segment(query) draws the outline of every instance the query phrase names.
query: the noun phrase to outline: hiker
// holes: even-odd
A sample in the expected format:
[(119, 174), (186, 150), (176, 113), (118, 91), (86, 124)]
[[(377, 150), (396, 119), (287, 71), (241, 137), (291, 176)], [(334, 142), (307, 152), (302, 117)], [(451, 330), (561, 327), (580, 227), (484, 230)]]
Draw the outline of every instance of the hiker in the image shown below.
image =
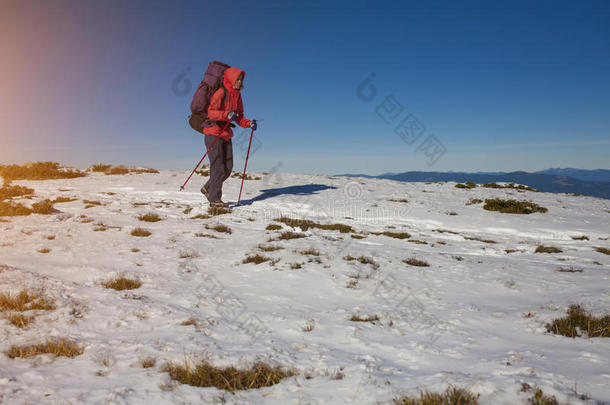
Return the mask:
[[(216, 122), (214, 126), (202, 128), (205, 136), (205, 144), (209, 151), (210, 169), (210, 176), (208, 181), (202, 186), (201, 191), (213, 207), (226, 207), (229, 205), (221, 200), (223, 182), (231, 176), (233, 165), (233, 155), (231, 139), (233, 135), (231, 128), (232, 124), (227, 125), (227, 122), (235, 121), (240, 127), (256, 129), (256, 121), (243, 118), (243, 106), (240, 91), (243, 87), (245, 72), (240, 69), (232, 67), (225, 70), (223, 76), (223, 86), (216, 90), (211, 98), (207, 114), (209, 120)], [(211, 147), (217, 136), (219, 137), (215, 144)]]

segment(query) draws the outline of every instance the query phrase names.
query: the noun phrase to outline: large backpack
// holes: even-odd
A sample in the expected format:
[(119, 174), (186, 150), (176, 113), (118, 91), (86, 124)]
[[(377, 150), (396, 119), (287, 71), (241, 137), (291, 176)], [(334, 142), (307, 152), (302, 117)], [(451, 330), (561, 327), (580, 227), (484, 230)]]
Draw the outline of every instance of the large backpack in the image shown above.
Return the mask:
[[(216, 122), (208, 119), (207, 113), (211, 98), (215, 92), (220, 88), (224, 89), (223, 80), (224, 71), (231, 66), (218, 61), (210, 62), (202, 80), (195, 91), (190, 108), (192, 113), (189, 117), (189, 123), (192, 128), (198, 132), (203, 133), (203, 128), (216, 125)], [(223, 104), (227, 93), (225, 88)]]

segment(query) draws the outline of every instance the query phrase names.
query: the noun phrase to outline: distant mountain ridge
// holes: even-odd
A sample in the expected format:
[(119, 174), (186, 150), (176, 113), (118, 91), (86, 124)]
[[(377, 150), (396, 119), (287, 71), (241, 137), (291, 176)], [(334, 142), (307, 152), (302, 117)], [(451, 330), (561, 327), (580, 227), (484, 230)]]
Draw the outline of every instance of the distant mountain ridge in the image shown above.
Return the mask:
[[(478, 184), (492, 182), (512, 182), (529, 186), (543, 192), (584, 194), (595, 197), (610, 199), (610, 170), (554, 169), (546, 170), (532, 173), (520, 171), (506, 173), (502, 172), (489, 173), (485, 172), (472, 173), (462, 172), (425, 172), (413, 171), (401, 173), (386, 173), (379, 176), (347, 174), (340, 176), (392, 179), (398, 181), (411, 182), (451, 181), (460, 182), (471, 181)], [(582, 180), (582, 178), (607, 179), (603, 181)], [(579, 179), (562, 173), (569, 173), (579, 176)]]

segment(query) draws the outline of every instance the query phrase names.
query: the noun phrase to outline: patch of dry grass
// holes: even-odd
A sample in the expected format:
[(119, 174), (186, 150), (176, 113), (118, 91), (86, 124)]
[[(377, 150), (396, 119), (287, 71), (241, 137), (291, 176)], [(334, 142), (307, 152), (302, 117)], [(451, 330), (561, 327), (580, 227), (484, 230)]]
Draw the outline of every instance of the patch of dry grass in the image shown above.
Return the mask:
[(427, 392), (420, 392), (419, 397), (407, 397), (407, 396), (395, 399), (394, 400), (394, 405), (478, 405), (479, 394), (475, 394), (466, 389), (449, 386), (446, 391), (442, 393)]
[(307, 235), (303, 233), (297, 233), (290, 231), (286, 231), (282, 233), (281, 233), (277, 240), (287, 240), (303, 238), (307, 237)]
[(0, 190), (0, 201), (16, 197), (20, 197), (28, 195), (34, 195), (34, 190), (30, 188), (14, 185), (10, 185), (4, 184)]
[(23, 290), (16, 294), (6, 293), (0, 293), (0, 311), (17, 311), (22, 312), (32, 310), (55, 310), (55, 302), (36, 293), (25, 290)]
[(114, 289), (119, 291), (136, 289), (142, 286), (142, 282), (137, 279), (131, 279), (124, 276), (116, 276), (116, 277), (106, 280), (101, 283), (105, 288)]
[(588, 314), (582, 306), (573, 304), (568, 308), (566, 317), (556, 319), (546, 325), (547, 331), (552, 333), (574, 338), (582, 336), (584, 333), (588, 338), (599, 337), (610, 337), (610, 314), (598, 317)]
[(540, 245), (535, 249), (535, 253), (558, 253), (562, 252), (562, 250), (558, 248), (551, 246), (546, 246)]
[(207, 214), (199, 214), (197, 215), (189, 218), (192, 219), (207, 219), (212, 218), (212, 216)]
[(198, 364), (194, 365), (187, 360), (182, 364), (169, 363), (165, 366), (164, 371), (168, 372), (172, 380), (175, 380), (183, 384), (199, 387), (215, 387), (223, 390), (232, 391), (254, 389), (271, 386), (279, 383), (282, 379), (296, 375), (296, 371), (286, 370), (278, 366), (271, 366), (260, 362), (245, 370), (229, 367), (222, 368), (214, 366), (208, 362), (203, 361)]
[(283, 249), (283, 247), (275, 245), (258, 245), (258, 249), (259, 249), (266, 252), (274, 251)]
[(610, 255), (610, 249), (609, 249), (602, 247), (596, 247), (595, 250), (600, 253), (607, 255)]
[(83, 354), (84, 349), (73, 341), (66, 338), (60, 338), (56, 339), (47, 339), (45, 343), (41, 344), (18, 346), (12, 345), (5, 353), (10, 359), (19, 358), (27, 358), (42, 354), (52, 354), (56, 356), (73, 357)]
[(344, 260), (349, 261), (357, 261), (363, 264), (369, 264), (375, 269), (377, 269), (381, 266), (377, 263), (371, 258), (363, 256), (355, 257), (348, 255), (343, 258)]
[(321, 254), (318, 250), (311, 248), (307, 248), (309, 249), (304, 249), (297, 252), (303, 255), (309, 255), (316, 256), (320, 256)]
[(215, 239), (221, 239), (216, 236), (211, 234), (199, 233), (195, 233), (195, 236), (198, 237), (203, 237)]
[(149, 231), (143, 228), (138, 227), (134, 229), (133, 229), (130, 234), (133, 236), (140, 237), (147, 237), (151, 235), (152, 233)]
[(42, 248), (38, 250), (38, 252), (44, 254), (49, 253), (52, 251), (48, 248)]
[(73, 169), (67, 169), (60, 167), (59, 163), (53, 162), (37, 162), (24, 165), (0, 165), (0, 176), (2, 176), (7, 183), (13, 180), (36, 180), (59, 179), (66, 179), (86, 176), (86, 173)]
[(28, 326), (34, 319), (34, 317), (29, 315), (24, 315), (20, 313), (12, 313), (7, 316), (7, 319), (10, 323), (19, 328), (24, 328)]
[(155, 358), (151, 356), (147, 356), (149, 357), (141, 358), (139, 361), (140, 365), (144, 368), (151, 368), (155, 366), (156, 362), (156, 358)]
[(158, 214), (154, 213), (146, 213), (148, 214), (144, 214), (137, 217), (140, 221), (149, 222), (158, 222), (162, 220), (162, 219)]
[(363, 239), (367, 236), (363, 235), (355, 234), (351, 234), (351, 238), (356, 239)]
[(103, 172), (107, 175), (123, 175), (129, 173), (129, 169), (125, 166), (123, 165), (119, 165), (121, 166), (115, 166), (111, 167)]
[(403, 263), (413, 266), (422, 267), (429, 267), (429, 263), (425, 261), (414, 258), (403, 259)]
[(346, 233), (355, 232), (355, 231), (351, 226), (343, 224), (338, 223), (332, 224), (323, 224), (319, 223), (309, 220), (292, 218), (284, 217), (274, 219), (274, 221), (283, 223), (289, 226), (294, 227), (299, 227), (302, 231), (306, 231), (311, 228), (315, 228), (325, 230), (333, 230), (338, 231), (342, 233)]
[(404, 232), (397, 232), (386, 231), (382, 232), (373, 232), (372, 234), (379, 236), (381, 235), (393, 238), (400, 239), (408, 239), (412, 236), (408, 233)]
[(208, 209), (208, 214), (212, 216), (215, 216), (227, 214), (231, 213), (233, 211), (229, 208), (219, 207), (214, 207), (210, 206)]
[(269, 224), (265, 229), (270, 231), (279, 230), (283, 229), (284, 228), (280, 225), (276, 224)]
[(227, 226), (222, 224), (210, 225), (209, 224), (205, 226), (207, 228), (205, 229), (210, 229), (215, 231), (223, 233), (232, 234), (232, 230)]
[(352, 315), (350, 319), (350, 321), (357, 322), (367, 322), (374, 323), (376, 322), (380, 319), (378, 315), (373, 315), (361, 317), (360, 315)]
[(489, 239), (486, 239), (479, 237), (464, 236), (465, 241), (466, 240), (470, 240), (477, 241), (490, 244), (496, 244), (497, 242), (493, 240)]
[(93, 164), (89, 169), (93, 172), (105, 172), (111, 168), (113, 166), (109, 164)]
[(585, 235), (580, 235), (578, 236), (571, 236), (571, 239), (576, 240), (582, 241), (585, 240), (589, 240), (589, 237)]
[(257, 264), (257, 265), (270, 260), (272, 258), (257, 254), (255, 255), (250, 255), (248, 256), (244, 259), (242, 261), (243, 264), (252, 263)]

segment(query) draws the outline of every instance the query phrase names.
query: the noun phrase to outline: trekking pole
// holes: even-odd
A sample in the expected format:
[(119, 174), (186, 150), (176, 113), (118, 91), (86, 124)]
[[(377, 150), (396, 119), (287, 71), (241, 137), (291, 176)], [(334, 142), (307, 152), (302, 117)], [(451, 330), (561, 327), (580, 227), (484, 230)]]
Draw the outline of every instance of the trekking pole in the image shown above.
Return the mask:
[[(206, 152), (193, 170), (182, 186), (180, 186), (180, 191), (183, 191), (186, 185), (199, 166), (205, 158), (218, 139), (220, 135), (217, 135), (215, 140), (214, 140), (210, 146), (206, 151)], [(220, 132), (221, 134), (227, 128), (231, 121), (229, 120), (225, 126), (224, 126)]]
[(252, 127), (249, 143), (246, 160), (245, 163), (244, 171), (242, 176), (242, 180), (241, 184), (240, 191), (237, 204), (239, 205), (241, 197), (244, 182), (246, 174), (246, 170), (249, 156), (252, 139), (254, 130)]

